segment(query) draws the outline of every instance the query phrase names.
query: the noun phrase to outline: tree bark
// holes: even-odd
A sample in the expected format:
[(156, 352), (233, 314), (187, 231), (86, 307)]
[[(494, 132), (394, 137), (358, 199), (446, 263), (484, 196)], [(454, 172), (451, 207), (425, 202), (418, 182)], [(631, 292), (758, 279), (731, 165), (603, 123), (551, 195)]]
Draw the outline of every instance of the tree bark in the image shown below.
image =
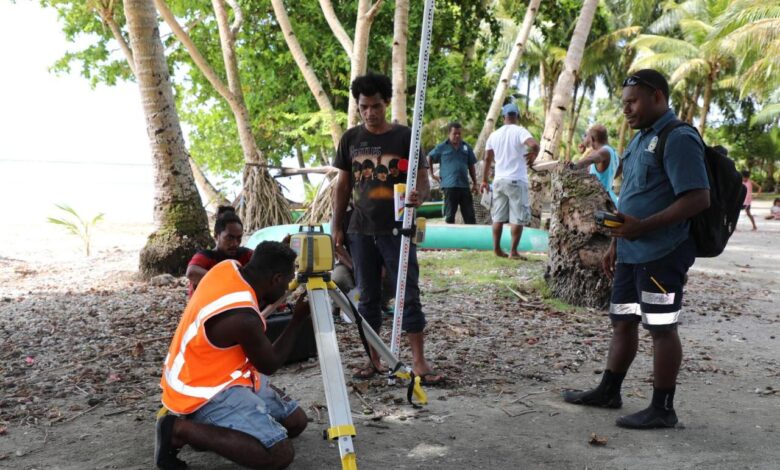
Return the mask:
[[(306, 170), (302, 147), (298, 143), (295, 148), (297, 161), (301, 172), (302, 179), (305, 185), (310, 185), (311, 183), (310, 179), (308, 175), (309, 173), (304, 171)], [(284, 174), (284, 168), (281, 173)]]
[[(539, 161), (556, 160), (564, 128), (564, 117), (571, 104), (572, 91), (575, 79), (581, 63), (587, 39), (598, 4), (598, 0), (585, 0), (575, 27), (564, 62), (562, 71), (559, 76), (550, 101), (550, 109), (545, 118), (545, 125), (540, 144)], [(531, 192), (531, 214), (533, 219), (541, 219), (543, 196), (544, 192)]]
[(611, 288), (610, 280), (603, 274), (600, 265), (601, 259), (609, 246), (611, 239), (599, 229), (595, 222), (594, 213), (598, 210), (616, 210), (609, 196), (597, 179), (583, 171), (562, 168), (553, 173), (553, 192), (556, 196), (556, 200), (552, 207), (552, 213), (549, 243), (549, 261), (545, 271), (545, 279), (554, 296), (574, 305), (603, 309), (608, 306)]
[(113, 2), (102, 2), (97, 10), (104, 23), (108, 26), (113, 36), (119, 44), (133, 75), (135, 75), (135, 69), (132, 51), (129, 45), (122, 34), (121, 29), (114, 19)]
[(160, 38), (155, 8), (152, 0), (125, 0), (124, 5), (137, 80), (139, 85), (151, 149), (155, 183), (154, 210), (155, 231), (150, 235), (140, 254), (139, 267), (141, 275), (147, 278), (162, 273), (183, 274), (189, 260), (197, 249), (212, 246), (213, 242), (209, 233), (206, 213), (202, 206), (189, 164), (189, 159), (175, 106), (163, 45)]
[(705, 84), (704, 94), (702, 107), (700, 113), (700, 120), (698, 129), (700, 134), (703, 136), (706, 128), (706, 121), (711, 101), (713, 85), (718, 73), (718, 64), (710, 64), (711, 70), (707, 77)]
[(626, 138), (628, 131), (629, 124), (624, 115), (622, 119), (618, 140), (618, 155), (622, 155), (626, 145)]
[[(598, 180), (584, 172), (560, 167), (552, 173), (552, 193), (549, 256), (545, 277), (553, 295), (575, 305), (605, 308), (609, 298), (609, 281), (600, 269), (600, 261), (610, 242), (607, 236), (598, 232), (594, 216), (595, 209), (616, 210), (609, 196)], [(542, 138), (540, 156), (543, 160), (554, 160), (558, 154), (563, 127), (563, 118), (570, 103), (572, 86), (581, 62), (586, 42), (598, 4), (598, 0), (585, 0), (568, 49), (563, 70), (559, 77), (552, 97), (550, 111), (546, 117), (545, 128)], [(532, 201), (532, 213), (535, 204), (541, 213), (541, 202)]]
[[(206, 207), (210, 204), (221, 205), (230, 205), (229, 201), (216, 189), (192, 158), (190, 157), (189, 162), (196, 184), (203, 192), (207, 199)], [(102, 5), (99, 14), (103, 20), (109, 27), (115, 40), (119, 43), (127, 61), (129, 67), (135, 77), (135, 68), (133, 55), (130, 47), (116, 22), (113, 17), (113, 11), (109, 5)]]
[(573, 101), (569, 123), (568, 134), (565, 158), (566, 162), (571, 161), (574, 135), (582, 106), (585, 100), (585, 92), (584, 88), (578, 103), (577, 99), (580, 86), (580, 81), (578, 77), (575, 81)]
[(393, 99), (391, 103), (391, 121), (401, 124), (406, 125), (408, 121), (407, 112), (407, 54), (408, 30), (409, 0), (396, 0), (396, 4), (394, 16), (394, 32), (392, 52), (392, 79)]
[(512, 77), (517, 70), (524, 51), (528, 37), (536, 15), (538, 11), (541, 0), (530, 0), (524, 18), (521, 28), (515, 40), (513, 48), (508, 57), (501, 74), (482, 128), (474, 148), (477, 159), (482, 159), (484, 152), (487, 139), (494, 129), (506, 96), (509, 85)]
[[(213, 0), (212, 4), (214, 8), (218, 26), (225, 70), (228, 81), (227, 86), (223, 83), (178, 22), (164, 0), (154, 0), (156, 7), (165, 21), (188, 52), (193, 61), (214, 88), (226, 101), (230, 107), (236, 122), (241, 148), (246, 163), (265, 164), (265, 159), (257, 146), (252, 127), (250, 115), (243, 96), (234, 45), (236, 30), (229, 25), (224, 0)], [(291, 222), (289, 206), (282, 194), (281, 188), (265, 169), (257, 167), (245, 167), (243, 174), (243, 195), (239, 199), (241, 203), (238, 208), (245, 230), (252, 231), (270, 225), (283, 224)]]
[[(350, 86), (354, 79), (366, 73), (367, 67), (367, 60), (370, 31), (373, 21), (385, 0), (377, 0), (372, 5), (372, 0), (359, 0), (355, 31), (354, 44), (351, 59)], [(348, 116), (348, 128), (354, 127), (359, 121), (359, 117), (356, 99), (349, 93)]]
[(271, 0), (278, 24), (282, 30), (284, 37), (290, 51), (319, 107), (328, 117), (330, 131), (334, 147), (337, 147), (343, 132), (337, 118), (336, 113), (329, 98), (316, 74), (314, 69), (309, 62), (294, 32), (288, 15), (283, 0)]
[(230, 205), (230, 203), (221, 192), (217, 190), (202, 171), (195, 161), (190, 156), (189, 163), (195, 181), (197, 185), (203, 192), (207, 199), (205, 206), (207, 207), (210, 205), (218, 206), (225, 205)]
[(325, 18), (335, 36), (344, 49), (350, 61), (354, 47), (351, 39), (344, 29), (336, 13), (330, 0), (320, 0), (319, 3)]
[(552, 160), (556, 158), (562, 135), (564, 116), (570, 105), (573, 87), (582, 59), (586, 43), (599, 0), (585, 0), (570, 43), (564, 63), (564, 68), (558, 78), (551, 100), (550, 110), (546, 117), (544, 132), (540, 144), (541, 148), (539, 156), (541, 160)]
[(685, 117), (684, 118), (685, 122), (691, 124), (696, 110), (698, 106), (698, 100), (701, 93), (701, 84), (697, 84), (692, 98), (690, 99), (688, 108), (687, 108)]

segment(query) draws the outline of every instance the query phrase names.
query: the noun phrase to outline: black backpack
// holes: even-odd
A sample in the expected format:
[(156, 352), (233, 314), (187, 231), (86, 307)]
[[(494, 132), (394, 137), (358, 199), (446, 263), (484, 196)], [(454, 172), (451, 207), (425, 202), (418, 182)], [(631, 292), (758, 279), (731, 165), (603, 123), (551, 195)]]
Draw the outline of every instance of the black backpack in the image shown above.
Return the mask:
[[(705, 156), (704, 160), (710, 187), (710, 207), (690, 219), (691, 223), (690, 229), (697, 248), (696, 257), (715, 257), (721, 254), (725, 248), (729, 239), (736, 227), (739, 214), (746, 196), (746, 189), (742, 183), (742, 178), (731, 159), (704, 143), (702, 139), (705, 151)], [(688, 123), (675, 119), (660, 131), (656, 147), (656, 154), (659, 164), (663, 170), (663, 159), (666, 141), (671, 132), (678, 127), (688, 126), (699, 132)]]

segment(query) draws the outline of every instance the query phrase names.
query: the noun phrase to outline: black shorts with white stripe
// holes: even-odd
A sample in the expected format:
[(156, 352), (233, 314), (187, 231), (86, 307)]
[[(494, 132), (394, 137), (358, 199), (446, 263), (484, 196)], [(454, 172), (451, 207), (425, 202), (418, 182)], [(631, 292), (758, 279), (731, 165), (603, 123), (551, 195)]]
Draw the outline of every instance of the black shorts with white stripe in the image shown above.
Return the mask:
[(683, 289), (686, 279), (686, 273), (695, 260), (695, 246), (690, 239), (660, 259), (646, 263), (632, 264), (618, 263), (616, 267), (609, 313), (611, 321), (642, 321), (644, 328), (651, 330), (673, 329), (677, 327), (682, 307)]

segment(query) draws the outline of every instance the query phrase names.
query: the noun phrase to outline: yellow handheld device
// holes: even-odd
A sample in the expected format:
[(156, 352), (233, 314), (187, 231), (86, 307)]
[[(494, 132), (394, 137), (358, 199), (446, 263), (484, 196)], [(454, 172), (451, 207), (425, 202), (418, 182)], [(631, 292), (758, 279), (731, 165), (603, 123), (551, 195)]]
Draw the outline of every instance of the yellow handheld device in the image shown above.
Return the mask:
[(616, 214), (605, 211), (598, 210), (595, 214), (595, 218), (598, 225), (609, 228), (614, 228), (622, 226), (624, 219), (623, 217)]
[(311, 274), (326, 273), (332, 271), (334, 267), (334, 247), (332, 237), (325, 233), (321, 225), (310, 225), (308, 226), (300, 226), (299, 232), (291, 236), (290, 243), (291, 248), (297, 253), (298, 272), (304, 274)]

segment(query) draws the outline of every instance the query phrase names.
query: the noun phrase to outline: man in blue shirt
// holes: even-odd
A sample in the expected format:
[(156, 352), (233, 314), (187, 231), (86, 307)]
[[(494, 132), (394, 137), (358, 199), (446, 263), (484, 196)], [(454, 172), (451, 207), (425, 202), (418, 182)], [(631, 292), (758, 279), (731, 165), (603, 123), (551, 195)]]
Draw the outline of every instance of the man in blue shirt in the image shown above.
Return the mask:
[[(455, 215), (459, 206), (465, 224), (476, 224), (472, 193), (477, 191), (476, 174), (475, 170), (476, 158), (472, 148), (462, 140), (462, 125), (456, 122), (448, 124), (448, 139), (438, 145), (429, 153), (428, 158), (429, 165), (433, 179), (440, 183), (444, 196), (444, 213), (446, 223), (454, 223)], [(440, 175), (436, 176), (432, 169), (434, 164), (440, 164)], [(473, 183), (469, 186), (469, 174)]]
[(645, 429), (676, 426), (677, 420), (673, 401), (682, 352), (677, 326), (681, 310), (683, 287), (688, 269), (694, 263), (696, 247), (689, 235), (689, 219), (709, 206), (709, 183), (704, 162), (704, 147), (698, 133), (688, 126), (677, 127), (669, 134), (663, 155), (656, 155), (659, 133), (676, 118), (668, 105), (669, 87), (665, 78), (658, 71), (646, 69), (632, 74), (623, 83), (623, 112), (630, 126), (638, 131), (622, 157), (623, 181), (618, 209), (624, 220), (622, 226), (607, 230), (614, 239), (602, 262), (605, 272), (614, 278), (610, 310), (613, 332), (604, 375), (599, 386), (585, 392), (572, 390), (564, 392), (565, 401), (576, 404), (619, 409), (622, 405), (620, 386), (637, 352), (639, 321), (651, 332), (654, 348), (654, 390), (651, 404), (647, 409), (618, 419), (617, 426), (638, 429)]

